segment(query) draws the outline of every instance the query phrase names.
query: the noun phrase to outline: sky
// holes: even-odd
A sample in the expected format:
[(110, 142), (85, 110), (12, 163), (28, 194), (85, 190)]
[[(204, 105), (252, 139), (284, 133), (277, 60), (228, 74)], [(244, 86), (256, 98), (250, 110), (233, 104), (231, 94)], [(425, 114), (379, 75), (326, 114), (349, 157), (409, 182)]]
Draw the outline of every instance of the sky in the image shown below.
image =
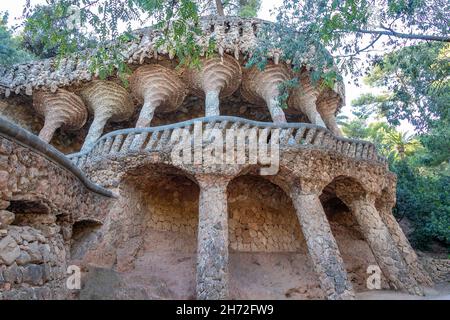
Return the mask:
[[(344, 76), (346, 96), (345, 106), (342, 108), (341, 113), (352, 119), (351, 108), (351, 101), (355, 99), (360, 95), (364, 93), (377, 93), (379, 90), (371, 88), (363, 84), (357, 86), (353, 83), (355, 79), (350, 75)], [(0, 12), (5, 11), (9, 11), (9, 24), (12, 25), (16, 24), (21, 17), (23, 8), (27, 0), (1, 0), (0, 5)], [(270, 14), (270, 10), (274, 9), (282, 3), (282, 0), (262, 0), (261, 10), (258, 13), (258, 17), (266, 20), (273, 21), (274, 17)], [(404, 132), (412, 132), (413, 130), (411, 125), (406, 122), (402, 122), (399, 129)], [(31, 0), (31, 5), (45, 4), (45, 0)], [(135, 28), (139, 28), (143, 26), (138, 26)]]

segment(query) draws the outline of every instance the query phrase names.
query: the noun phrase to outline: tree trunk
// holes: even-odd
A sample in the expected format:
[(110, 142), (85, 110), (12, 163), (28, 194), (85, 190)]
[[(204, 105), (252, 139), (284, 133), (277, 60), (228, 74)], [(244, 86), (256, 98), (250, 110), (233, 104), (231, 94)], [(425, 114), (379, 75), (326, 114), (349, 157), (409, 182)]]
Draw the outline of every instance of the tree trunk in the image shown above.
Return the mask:
[(220, 16), (224, 16), (224, 12), (223, 5), (221, 1), (222, 0), (215, 0), (217, 11), (218, 15)]

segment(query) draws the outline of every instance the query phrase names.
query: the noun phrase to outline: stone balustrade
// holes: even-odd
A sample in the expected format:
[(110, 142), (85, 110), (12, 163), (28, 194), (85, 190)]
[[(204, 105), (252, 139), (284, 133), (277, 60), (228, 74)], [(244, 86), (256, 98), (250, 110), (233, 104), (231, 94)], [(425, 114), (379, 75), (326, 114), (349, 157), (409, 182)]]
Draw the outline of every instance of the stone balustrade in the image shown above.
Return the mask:
[(76, 165), (81, 168), (92, 157), (103, 157), (117, 153), (121, 154), (165, 150), (173, 146), (172, 136), (180, 130), (187, 130), (193, 135), (195, 122), (201, 123), (203, 130), (216, 128), (221, 130), (232, 129), (259, 129), (268, 130), (268, 137), (276, 130), (280, 130), (280, 147), (287, 146), (294, 148), (315, 148), (335, 152), (356, 160), (372, 161), (385, 165), (386, 159), (378, 155), (375, 146), (370, 142), (337, 137), (323, 127), (305, 123), (296, 123), (278, 124), (258, 122), (236, 117), (226, 116), (216, 116), (199, 118), (174, 124), (156, 127), (138, 128), (133, 128), (114, 131), (103, 136), (88, 150), (66, 156)]

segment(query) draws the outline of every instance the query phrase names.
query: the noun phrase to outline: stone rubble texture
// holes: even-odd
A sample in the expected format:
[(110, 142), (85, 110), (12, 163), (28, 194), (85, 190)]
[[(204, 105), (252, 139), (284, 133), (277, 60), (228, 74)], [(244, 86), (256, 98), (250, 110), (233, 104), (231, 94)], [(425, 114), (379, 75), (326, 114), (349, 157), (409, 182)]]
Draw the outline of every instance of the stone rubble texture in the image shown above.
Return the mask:
[(205, 116), (216, 116), (220, 115), (219, 105), (220, 103), (220, 99), (232, 95), (239, 87), (241, 83), (242, 73), (241, 67), (238, 60), (232, 58), (228, 55), (224, 55), (219, 58), (202, 59), (200, 70), (193, 68), (186, 70), (185, 76), (193, 93), (200, 97), (205, 97)]
[(87, 119), (87, 109), (80, 97), (75, 94), (62, 89), (55, 93), (36, 91), (33, 95), (33, 106), (37, 113), (45, 118), (44, 126), (39, 133), (39, 137), (49, 144), (56, 130), (62, 126), (72, 130), (80, 129), (85, 123)]
[(108, 121), (121, 121), (130, 117), (134, 110), (134, 105), (131, 101), (128, 92), (121, 86), (111, 81), (94, 81), (80, 93), (90, 111), (93, 115), (93, 121), (90, 127), (84, 143), (82, 149), (83, 150), (89, 149), (102, 134), (105, 126)]
[[(161, 31), (149, 28), (136, 31), (137, 38), (128, 44), (123, 53), (132, 72), (129, 87), (123, 86), (118, 79), (99, 80), (85, 60), (68, 58), (58, 64), (49, 59), (0, 70), (0, 144), (0, 299), (353, 299), (358, 292), (366, 290), (367, 266), (378, 265), (382, 271), (382, 286), (421, 295), (425, 286), (448, 280), (450, 260), (424, 257), (415, 253), (392, 213), (395, 202), (396, 177), (388, 170), (386, 160), (379, 156), (372, 143), (343, 138), (335, 118), (344, 100), (343, 86), (338, 82), (335, 88), (319, 90), (310, 80), (310, 57), (304, 56), (304, 67), (299, 74), (300, 86), (289, 92), (288, 107), (282, 111), (278, 103), (278, 85), (295, 75), (276, 48), (269, 53), (269, 64), (264, 71), (244, 68), (247, 59), (257, 45), (257, 31), (267, 23), (256, 19), (206, 17), (200, 21), (204, 35), (196, 40), (206, 52), (210, 37), (215, 37), (217, 55), (203, 59), (199, 69), (176, 70), (176, 58), (168, 48), (155, 46)], [(180, 128), (194, 134), (195, 120), (204, 131), (214, 128), (225, 134), (226, 129), (259, 129), (266, 133), (269, 142), (280, 129), (279, 171), (273, 175), (260, 175), (262, 163), (250, 164), (248, 153), (244, 164), (218, 164), (208, 157), (200, 163), (177, 163), (172, 157)], [(68, 265), (78, 265), (82, 271), (82, 290), (68, 290), (66, 284)], [(203, 138), (203, 146), (193, 146), (203, 153), (209, 146), (210, 140)], [(88, 109), (93, 117), (92, 123), (85, 125)], [(24, 129), (13, 129), (6, 118)], [(41, 140), (32, 138), (41, 130)], [(64, 155), (45, 142), (51, 142)]]
[(173, 111), (180, 107), (186, 95), (186, 87), (175, 71), (157, 64), (140, 66), (133, 74), (131, 78), (130, 84), (132, 92), (139, 100), (144, 101), (135, 127), (149, 127), (152, 120), (155, 110), (166, 112)]

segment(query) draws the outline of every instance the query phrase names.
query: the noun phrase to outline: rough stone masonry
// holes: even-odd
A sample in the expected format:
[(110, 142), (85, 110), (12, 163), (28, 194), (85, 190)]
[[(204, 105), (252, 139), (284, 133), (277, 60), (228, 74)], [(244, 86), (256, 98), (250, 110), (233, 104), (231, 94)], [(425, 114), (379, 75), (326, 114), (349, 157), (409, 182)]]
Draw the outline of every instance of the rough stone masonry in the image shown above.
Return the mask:
[[(156, 46), (160, 31), (150, 28), (138, 30), (123, 53), (130, 70), (130, 87), (125, 87), (119, 79), (101, 80), (79, 56), (90, 57), (91, 51), (59, 62), (49, 59), (0, 69), (0, 270), (0, 299), (353, 299), (357, 292), (366, 290), (367, 268), (374, 265), (381, 269), (381, 286), (422, 296), (424, 287), (447, 279), (449, 264), (447, 259), (419, 259), (392, 214), (397, 177), (387, 169), (386, 161), (369, 142), (343, 138), (335, 118), (344, 101), (344, 85), (338, 82), (333, 89), (316, 86), (310, 81), (311, 57), (304, 56), (305, 68), (296, 73), (277, 47), (270, 51), (267, 69), (246, 68), (246, 59), (258, 44), (258, 32), (268, 21), (230, 17), (208, 17), (201, 20), (202, 35), (197, 43), (204, 48), (214, 36), (217, 44), (215, 56), (203, 57), (200, 69), (177, 68), (177, 59), (163, 46)], [(178, 162), (171, 157), (176, 134), (183, 129), (193, 136), (196, 124), (205, 132), (213, 128), (223, 133), (228, 129), (257, 130), (264, 132), (268, 144), (279, 133), (279, 169), (271, 175), (259, 175), (264, 164), (249, 161), (250, 140), (244, 140), (245, 161), (216, 163), (207, 158), (199, 162)], [(292, 89), (285, 110), (278, 104), (279, 84), (294, 77), (300, 78), (299, 87)], [(80, 267), (82, 273), (81, 290), (67, 289), (68, 268), (71, 264)], [(198, 148), (208, 148), (212, 142), (206, 138)]]

